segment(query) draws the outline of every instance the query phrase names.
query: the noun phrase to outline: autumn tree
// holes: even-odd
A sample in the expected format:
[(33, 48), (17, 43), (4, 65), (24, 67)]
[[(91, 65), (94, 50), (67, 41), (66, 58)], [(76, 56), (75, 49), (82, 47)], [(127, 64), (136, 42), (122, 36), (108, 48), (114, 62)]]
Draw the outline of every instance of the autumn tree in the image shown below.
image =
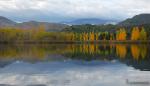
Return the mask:
[(83, 41), (88, 41), (88, 33), (84, 32), (83, 35)]
[(96, 32), (95, 35), (95, 40), (98, 41), (99, 39), (99, 33)]
[(131, 40), (139, 40), (140, 38), (140, 31), (138, 27), (134, 27), (132, 30), (131, 36)]
[(90, 41), (94, 41), (95, 39), (95, 37), (94, 32), (90, 32), (89, 35), (89, 39)]
[(143, 26), (140, 32), (140, 40), (147, 40), (147, 34)]
[(118, 30), (116, 34), (116, 40), (126, 40), (127, 34), (125, 29), (123, 28), (122, 28)]

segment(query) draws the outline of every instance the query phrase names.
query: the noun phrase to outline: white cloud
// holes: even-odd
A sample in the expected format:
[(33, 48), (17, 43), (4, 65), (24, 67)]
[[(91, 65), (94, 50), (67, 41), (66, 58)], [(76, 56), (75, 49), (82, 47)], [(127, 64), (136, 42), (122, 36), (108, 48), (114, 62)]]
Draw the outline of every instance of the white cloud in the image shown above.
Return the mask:
[[(48, 17), (56, 17), (74, 18), (93, 17), (99, 18), (118, 19), (122, 19), (133, 16), (134, 15), (142, 13), (150, 13), (150, 7), (149, 5), (150, 1), (148, 0), (6, 0), (0, 0), (0, 11), (4, 12), (6, 15), (6, 13), (13, 14), (9, 16), (17, 16), (13, 13), (17, 12), (18, 13), (23, 13), (23, 16), (26, 17), (26, 16), (31, 17), (38, 15), (45, 16), (45, 15)], [(33, 12), (37, 11), (36, 12), (36, 13)], [(1, 12), (0, 14), (2, 14)]]

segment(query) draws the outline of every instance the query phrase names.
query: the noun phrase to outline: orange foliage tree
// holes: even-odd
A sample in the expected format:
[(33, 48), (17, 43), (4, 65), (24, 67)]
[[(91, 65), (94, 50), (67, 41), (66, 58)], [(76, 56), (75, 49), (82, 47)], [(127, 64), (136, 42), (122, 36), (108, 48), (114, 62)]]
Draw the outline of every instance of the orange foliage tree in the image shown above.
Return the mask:
[(127, 34), (125, 29), (123, 28), (122, 28), (118, 30), (116, 34), (116, 40), (126, 40), (126, 38)]
[(95, 37), (94, 32), (90, 32), (89, 35), (89, 39), (90, 41), (94, 41), (95, 39)]
[(138, 27), (134, 27), (132, 30), (131, 36), (131, 40), (139, 40), (140, 36), (140, 31)]

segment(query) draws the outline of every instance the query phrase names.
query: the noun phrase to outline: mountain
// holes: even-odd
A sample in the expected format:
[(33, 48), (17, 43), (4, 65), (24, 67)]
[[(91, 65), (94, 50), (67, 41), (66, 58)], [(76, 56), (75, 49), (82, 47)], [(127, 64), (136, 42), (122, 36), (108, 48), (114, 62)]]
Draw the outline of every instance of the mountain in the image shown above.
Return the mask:
[(17, 23), (7, 18), (0, 16), (0, 28), (5, 27), (11, 27), (24, 29), (28, 29), (37, 28), (41, 25), (45, 25), (43, 26), (45, 27), (47, 31), (60, 31), (65, 28), (70, 27), (68, 25), (57, 23), (42, 22), (32, 21), (20, 23)]
[(13, 26), (17, 23), (7, 18), (0, 16), (0, 27), (11, 26)]
[(150, 24), (150, 14), (140, 14), (138, 15), (137, 15), (132, 18), (127, 19), (123, 21), (118, 24), (120, 26), (133, 26), (138, 25), (136, 26), (141, 25)]
[(60, 31), (65, 28), (70, 27), (68, 25), (57, 23), (41, 22), (34, 21), (31, 21), (27, 22), (19, 23), (15, 26), (23, 29), (30, 29), (35, 28), (39, 28), (40, 25), (43, 25), (47, 31)]
[(89, 24), (98, 25), (111, 23), (115, 23), (117, 21), (109, 20), (102, 19), (92, 18), (86, 18), (82, 19), (78, 19), (73, 21), (67, 22), (62, 22), (66, 24), (76, 25)]

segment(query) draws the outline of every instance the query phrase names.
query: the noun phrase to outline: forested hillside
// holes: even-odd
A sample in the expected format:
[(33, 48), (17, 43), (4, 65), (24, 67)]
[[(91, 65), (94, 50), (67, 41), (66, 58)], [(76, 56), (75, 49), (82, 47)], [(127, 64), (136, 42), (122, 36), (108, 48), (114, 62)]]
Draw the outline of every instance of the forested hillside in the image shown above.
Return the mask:
[[(3, 18), (3, 27), (2, 25), (0, 28), (0, 42), (42, 42), (67, 42), (65, 41), (74, 42), (85, 42), (90, 41), (90, 42), (106, 40), (115, 41), (124, 41), (128, 40), (133, 41), (145, 41), (150, 40), (150, 24), (148, 24), (148, 20), (147, 18), (147, 23), (142, 23), (138, 24), (138, 21), (135, 25), (128, 23), (128, 25), (126, 25), (126, 21), (123, 21), (125, 22), (123, 25), (123, 22), (118, 24), (116, 25), (111, 24), (97, 25), (86, 24), (82, 25), (73, 25), (69, 26), (64, 24), (60, 24), (44, 22), (39, 22), (33, 21), (21, 23), (15, 23), (12, 21), (5, 18)], [(140, 15), (133, 17), (134, 18), (129, 20), (135, 21), (133, 20), (135, 19), (139, 19), (139, 16), (142, 16)], [(4, 24), (4, 23), (8, 23), (6, 24)], [(146, 17), (142, 18), (143, 19)]]

